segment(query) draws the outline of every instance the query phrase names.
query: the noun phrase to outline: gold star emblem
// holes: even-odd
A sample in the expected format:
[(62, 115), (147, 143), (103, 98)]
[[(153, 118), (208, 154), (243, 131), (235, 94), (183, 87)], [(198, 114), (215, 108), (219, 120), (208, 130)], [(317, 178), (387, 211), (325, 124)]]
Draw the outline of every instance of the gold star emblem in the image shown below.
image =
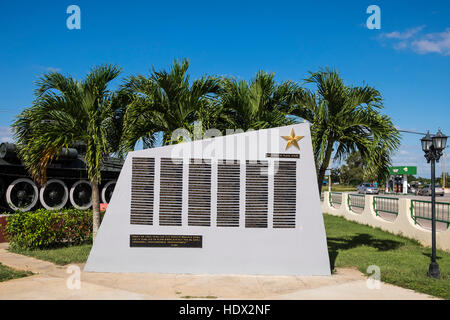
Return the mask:
[(283, 139), (287, 141), (288, 141), (286, 148), (287, 151), (291, 146), (295, 146), (298, 150), (299, 148), (298, 141), (302, 139), (305, 136), (296, 136), (293, 128), (291, 131), (291, 135), (289, 136), (282, 136)]

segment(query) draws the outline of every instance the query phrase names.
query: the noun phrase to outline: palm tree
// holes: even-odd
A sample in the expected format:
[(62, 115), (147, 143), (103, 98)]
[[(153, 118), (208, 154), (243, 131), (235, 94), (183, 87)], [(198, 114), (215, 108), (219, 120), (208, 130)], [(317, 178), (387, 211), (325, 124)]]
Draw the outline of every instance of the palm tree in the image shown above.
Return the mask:
[(222, 78), (222, 88), (219, 94), (223, 112), (228, 120), (230, 125), (237, 129), (247, 130), (252, 129), (262, 129), (287, 125), (293, 122), (282, 110), (291, 107), (295, 100), (295, 93), (298, 89), (297, 85), (293, 82), (287, 81), (280, 84), (275, 84), (274, 75), (260, 70), (250, 82), (239, 81), (234, 78)]
[(365, 176), (374, 176), (381, 180), (386, 176), (391, 160), (392, 153), (398, 148), (400, 141), (400, 136), (390, 117), (380, 113), (383, 106), (382, 96), (379, 91), (367, 85), (353, 87), (345, 85), (338, 72), (327, 68), (314, 73), (310, 72), (310, 76), (304, 81), (309, 84), (314, 84), (317, 88), (316, 92), (306, 89), (299, 89), (296, 93), (296, 104), (289, 110), (290, 114), (308, 120), (312, 125), (311, 130), (318, 174), (319, 191), (321, 190), (325, 172), (329, 165), (333, 151), (335, 160), (342, 160), (354, 151), (359, 151), (366, 164)]
[(101, 181), (101, 165), (105, 157), (117, 147), (118, 138), (113, 138), (120, 130), (117, 122), (120, 117), (120, 100), (124, 98), (118, 96), (108, 90), (108, 84), (119, 75), (121, 71), (118, 67), (111, 65), (104, 65), (93, 68), (83, 81), (79, 81), (70, 77), (54, 72), (42, 76), (37, 83), (36, 98), (32, 106), (23, 111), (13, 125), (21, 159), (36, 181), (41, 184), (46, 181), (46, 168), (51, 161), (58, 158), (62, 148), (78, 143), (86, 145), (86, 166), (89, 180), (92, 186), (93, 221), (93, 238), (95, 239), (100, 223), (99, 200), (99, 185)]
[(133, 97), (127, 108), (125, 115), (122, 142), (122, 153), (133, 149), (138, 141), (142, 140), (149, 148), (155, 145), (158, 133), (162, 133), (162, 142), (164, 146), (178, 141), (172, 141), (172, 134), (178, 129), (185, 129), (192, 134), (195, 121), (201, 120), (201, 116), (208, 116), (208, 122), (220, 116), (220, 113), (214, 112), (214, 98), (219, 89), (219, 80), (210, 76), (205, 76), (190, 83), (190, 78), (187, 72), (189, 67), (189, 61), (185, 59), (181, 62), (176, 59), (169, 70), (153, 71), (149, 77), (141, 75), (129, 77), (120, 90)]

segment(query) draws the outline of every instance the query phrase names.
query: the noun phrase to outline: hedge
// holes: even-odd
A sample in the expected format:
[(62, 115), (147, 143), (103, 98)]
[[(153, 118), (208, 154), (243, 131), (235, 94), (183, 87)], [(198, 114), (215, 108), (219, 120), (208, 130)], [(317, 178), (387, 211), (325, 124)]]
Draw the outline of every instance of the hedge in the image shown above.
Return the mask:
[(92, 210), (62, 209), (64, 210), (54, 211), (43, 209), (39, 209), (32, 212), (17, 212), (7, 217), (7, 223), (5, 229), (6, 238), (10, 242), (10, 246), (15, 246), (26, 249), (40, 249), (56, 247), (68, 245), (75, 245), (88, 242), (92, 242)]

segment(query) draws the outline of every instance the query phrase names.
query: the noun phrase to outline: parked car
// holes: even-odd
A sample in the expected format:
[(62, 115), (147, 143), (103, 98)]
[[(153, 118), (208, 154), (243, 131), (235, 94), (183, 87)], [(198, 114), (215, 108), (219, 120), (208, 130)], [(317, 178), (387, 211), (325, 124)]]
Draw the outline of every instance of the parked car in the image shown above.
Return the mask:
[(370, 183), (361, 183), (357, 188), (359, 194), (379, 194), (379, 190), (377, 187)]
[[(431, 196), (432, 188), (431, 189), (431, 184), (427, 184), (429, 185), (426, 185), (422, 188), (419, 190), (418, 195)], [(439, 185), (435, 185), (435, 195), (438, 196), (444, 196), (444, 189)]]
[(408, 193), (411, 193), (417, 195), (419, 191), (420, 187), (420, 183), (416, 181), (412, 181), (414, 182), (411, 182), (411, 184), (408, 184)]

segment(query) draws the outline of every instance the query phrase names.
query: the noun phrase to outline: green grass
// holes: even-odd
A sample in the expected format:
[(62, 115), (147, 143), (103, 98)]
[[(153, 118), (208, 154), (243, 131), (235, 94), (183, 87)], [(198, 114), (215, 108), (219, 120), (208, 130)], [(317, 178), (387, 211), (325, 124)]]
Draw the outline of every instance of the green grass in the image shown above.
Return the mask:
[(5, 266), (0, 263), (0, 282), (24, 277), (34, 274), (32, 273), (33, 272), (16, 270), (9, 267)]
[(430, 261), (431, 248), (426, 248), (420, 245), (417, 241), (394, 235), (375, 228), (348, 221), (343, 218), (325, 214), (324, 216), (331, 267), (348, 267), (355, 266), (362, 272), (366, 274), (368, 266), (375, 265), (379, 267), (381, 272), (381, 281), (441, 298), (450, 299), (450, 253), (438, 250), (437, 255), (442, 278), (438, 280), (430, 278), (426, 275)]
[(31, 250), (23, 249), (14, 247), (9, 249), (12, 252), (36, 258), (41, 260), (48, 261), (52, 262), (58, 265), (66, 265), (72, 263), (82, 263), (86, 262), (90, 252), (92, 245), (90, 244), (85, 244), (77, 246), (71, 246), (53, 249)]
[[(355, 186), (339, 185), (332, 185), (331, 190), (333, 192), (344, 192), (357, 191), (356, 187)], [(326, 185), (322, 187), (322, 191), (328, 191), (328, 185)]]

